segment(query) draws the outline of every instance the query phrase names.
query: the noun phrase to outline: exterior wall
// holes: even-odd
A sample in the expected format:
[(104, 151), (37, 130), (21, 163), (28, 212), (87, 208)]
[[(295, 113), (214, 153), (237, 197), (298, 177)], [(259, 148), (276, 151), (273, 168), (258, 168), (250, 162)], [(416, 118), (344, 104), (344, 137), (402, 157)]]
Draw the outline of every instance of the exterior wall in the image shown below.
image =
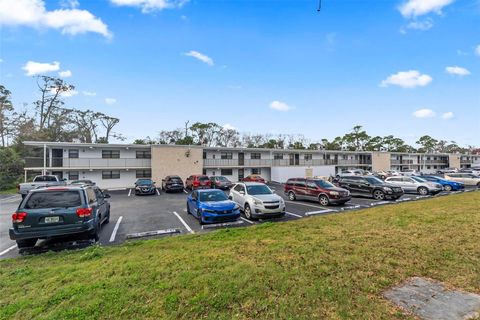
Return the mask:
[(335, 176), (335, 166), (324, 166), (304, 167), (300, 167), (294, 166), (296, 167), (272, 167), (271, 172), (271, 181), (279, 182), (282, 183), (286, 182), (290, 178), (301, 177), (305, 177), (309, 174), (308, 169), (312, 170), (313, 176), (324, 176), (329, 177), (330, 175)]
[[(136, 170), (132, 169), (128, 170), (120, 170), (120, 179), (102, 179), (102, 170), (78, 170), (79, 175), (79, 179), (86, 179), (94, 181), (96, 185), (103, 189), (128, 188), (133, 187), (136, 180)], [(67, 178), (69, 178), (69, 174), (70, 170), (63, 172), (63, 177), (67, 179), (68, 184), (71, 180)], [(71, 170), (72, 171), (78, 171), (76, 170)]]
[(461, 156), (459, 155), (449, 155), (449, 167), (454, 168), (460, 168), (461, 166), (461, 160), (460, 162)]
[(184, 180), (193, 174), (201, 174), (203, 170), (203, 149), (194, 147), (166, 146), (152, 146), (151, 152), (152, 154), (151, 164), (152, 172), (152, 179), (160, 185), (162, 179), (163, 179), (168, 175), (178, 175)]
[(391, 154), (387, 152), (373, 152), (372, 157), (372, 170), (375, 171), (381, 171), (390, 170), (391, 166)]

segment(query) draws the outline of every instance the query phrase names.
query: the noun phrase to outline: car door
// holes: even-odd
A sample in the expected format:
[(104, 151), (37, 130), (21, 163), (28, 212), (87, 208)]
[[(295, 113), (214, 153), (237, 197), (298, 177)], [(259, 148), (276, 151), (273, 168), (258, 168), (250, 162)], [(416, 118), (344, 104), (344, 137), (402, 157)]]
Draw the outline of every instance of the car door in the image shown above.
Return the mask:
[(99, 209), (99, 214), (101, 218), (101, 220), (105, 219), (107, 214), (107, 203), (105, 200), (104, 195), (99, 188), (95, 188), (92, 190), (94, 190), (97, 201), (98, 211)]
[(295, 182), (295, 192), (298, 198), (305, 198), (307, 197), (306, 184), (306, 180), (304, 179), (297, 179)]
[(397, 186), (399, 186), (403, 188), (404, 187), (403, 182), (403, 178), (401, 177), (391, 177), (386, 180), (387, 183), (393, 184)]
[(191, 213), (196, 216), (198, 216), (198, 191), (193, 191), (190, 196), (188, 202), (190, 213)]
[(317, 197), (318, 193), (319, 193), (317, 184), (313, 181), (311, 180), (307, 180), (306, 183), (306, 189), (305, 187), (306, 194), (306, 198), (307, 196), (310, 200), (318, 198)]
[(357, 192), (363, 194), (372, 194), (372, 187), (370, 183), (365, 179), (361, 177), (356, 177), (356, 184)]
[(404, 188), (404, 190), (412, 192), (417, 190), (418, 186), (419, 183), (413, 179), (408, 177), (403, 177), (402, 180), (402, 188)]
[(95, 192), (92, 188), (87, 188), (86, 191), (88, 206), (92, 208), (92, 211), (96, 213), (96, 215), (100, 221), (103, 219), (102, 213), (100, 211), (98, 205), (98, 201)]

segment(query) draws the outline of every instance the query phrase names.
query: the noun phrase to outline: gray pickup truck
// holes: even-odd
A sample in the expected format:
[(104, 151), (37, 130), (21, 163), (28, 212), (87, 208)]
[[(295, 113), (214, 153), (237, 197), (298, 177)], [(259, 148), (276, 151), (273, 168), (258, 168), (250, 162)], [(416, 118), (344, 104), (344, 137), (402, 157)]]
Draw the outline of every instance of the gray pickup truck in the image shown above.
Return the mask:
[(42, 175), (38, 176), (35, 176), (32, 182), (23, 183), (19, 184), (18, 189), (18, 193), (22, 195), (22, 199), (25, 198), (29, 191), (36, 189), (40, 187), (63, 186), (67, 185), (66, 184), (66, 179), (59, 179), (57, 176), (53, 175)]

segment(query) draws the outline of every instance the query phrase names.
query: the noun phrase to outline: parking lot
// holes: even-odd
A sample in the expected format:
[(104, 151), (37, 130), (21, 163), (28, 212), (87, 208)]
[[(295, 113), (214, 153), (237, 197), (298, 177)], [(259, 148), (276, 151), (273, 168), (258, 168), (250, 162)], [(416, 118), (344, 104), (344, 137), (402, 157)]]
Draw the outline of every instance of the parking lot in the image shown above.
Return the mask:
[[(270, 188), (283, 198), (286, 203), (287, 213), (284, 218), (275, 219), (251, 221), (242, 216), (238, 221), (230, 223), (201, 226), (195, 218), (187, 213), (186, 206), (187, 192), (175, 193), (158, 192), (154, 195), (148, 196), (136, 196), (131, 189), (110, 191), (111, 215), (110, 223), (102, 227), (99, 243), (103, 245), (110, 245), (119, 244), (131, 239), (143, 239), (193, 233), (200, 233), (222, 228), (245, 227), (270, 221), (277, 222), (307, 218), (311, 216), (341, 213), (385, 205), (391, 205), (411, 201), (420, 201), (433, 196), (421, 196), (413, 194), (407, 194), (395, 201), (379, 201), (368, 198), (355, 197), (344, 205), (324, 207), (313, 201), (289, 201), (283, 193), (283, 185), (278, 183), (269, 183)], [(38, 241), (35, 248), (19, 252), (14, 241), (9, 239), (8, 230), (11, 225), (11, 215), (17, 207), (20, 201), (20, 196), (15, 195), (11, 196), (4, 196), (0, 200), (0, 258), (16, 257), (22, 254), (36, 254), (48, 251), (82, 248), (93, 244), (91, 242), (74, 238), (67, 238), (55, 240), (46, 240)], [(434, 197), (447, 196), (458, 192), (442, 192)], [(467, 192), (478, 190), (472, 187), (460, 192)]]

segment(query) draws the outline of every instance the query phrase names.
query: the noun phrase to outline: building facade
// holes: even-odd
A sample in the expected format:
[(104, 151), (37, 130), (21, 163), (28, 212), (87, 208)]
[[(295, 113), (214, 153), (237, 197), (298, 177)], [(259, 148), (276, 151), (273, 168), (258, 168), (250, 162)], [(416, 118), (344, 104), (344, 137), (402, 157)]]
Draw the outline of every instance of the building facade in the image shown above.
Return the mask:
[(24, 144), (37, 150), (39, 156), (25, 158), (25, 180), (36, 174), (48, 173), (56, 175), (69, 181), (81, 179), (94, 180), (101, 188), (123, 188), (132, 186), (137, 178), (151, 178), (159, 184), (166, 175), (178, 175), (185, 180), (190, 174), (222, 175), (233, 181), (238, 181), (251, 174), (259, 174), (268, 181), (283, 182), (292, 177), (317, 176), (330, 176), (347, 169), (363, 169), (372, 171), (413, 169), (428, 173), (432, 173), (449, 167), (466, 168), (480, 164), (480, 155), (434, 154), (416, 154), (361, 151), (357, 152), (316, 150), (289, 150), (246, 148), (225, 148), (193, 146), (117, 144), (95, 144), (52, 142), (25, 142)]

